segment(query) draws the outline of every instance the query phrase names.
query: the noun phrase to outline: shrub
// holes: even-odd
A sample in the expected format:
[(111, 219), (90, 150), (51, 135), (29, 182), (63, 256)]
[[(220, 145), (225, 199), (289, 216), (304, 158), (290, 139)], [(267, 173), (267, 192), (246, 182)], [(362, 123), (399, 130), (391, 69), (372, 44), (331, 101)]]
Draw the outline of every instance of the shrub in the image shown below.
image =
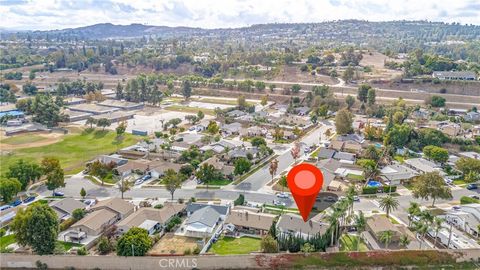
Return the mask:
[(163, 208), (163, 204), (158, 204), (153, 207), (156, 209), (162, 209)]
[(383, 191), (387, 193), (392, 192), (396, 192), (397, 188), (397, 186), (383, 186)]
[(86, 254), (88, 253), (85, 247), (82, 247), (77, 250), (77, 255), (82, 256), (88, 255)]
[(191, 249), (187, 248), (188, 249), (185, 249), (183, 254), (186, 255), (191, 255), (192, 253)]
[(80, 209), (76, 209), (72, 212), (72, 216), (75, 221), (77, 221), (81, 219), (86, 215), (86, 211), (84, 209), (78, 208)]
[(378, 190), (378, 188), (376, 187), (372, 187), (366, 186), (368, 187), (363, 187), (362, 190), (362, 194), (376, 194)]
[(67, 229), (75, 223), (77, 221), (73, 218), (70, 218), (66, 220), (61, 223), (59, 227), (61, 232), (62, 231), (63, 231)]
[(113, 250), (113, 245), (112, 245), (107, 237), (103, 236), (100, 240), (97, 246), (97, 248), (101, 255), (102, 254), (107, 254)]
[(200, 250), (201, 251), (199, 247), (198, 246), (194, 248), (192, 253), (196, 255), (200, 254)]

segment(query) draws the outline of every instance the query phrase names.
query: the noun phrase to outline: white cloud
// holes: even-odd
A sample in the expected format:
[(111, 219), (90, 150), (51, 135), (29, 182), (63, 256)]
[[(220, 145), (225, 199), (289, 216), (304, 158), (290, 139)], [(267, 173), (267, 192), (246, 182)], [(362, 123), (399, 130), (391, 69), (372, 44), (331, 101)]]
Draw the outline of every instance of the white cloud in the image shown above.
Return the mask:
[(318, 22), (342, 19), (361, 19), (373, 21), (398, 20), (424, 20), (480, 24), (480, 9), (477, 0), (344, 0), (221, 0), (135, 0), (20, 0), (0, 0), (0, 14), (2, 14), (2, 27), (18, 29), (57, 29), (83, 26), (98, 23), (110, 22), (117, 24), (143, 23), (153, 25), (185, 26), (211, 28), (238, 27), (261, 23), (286, 22)]

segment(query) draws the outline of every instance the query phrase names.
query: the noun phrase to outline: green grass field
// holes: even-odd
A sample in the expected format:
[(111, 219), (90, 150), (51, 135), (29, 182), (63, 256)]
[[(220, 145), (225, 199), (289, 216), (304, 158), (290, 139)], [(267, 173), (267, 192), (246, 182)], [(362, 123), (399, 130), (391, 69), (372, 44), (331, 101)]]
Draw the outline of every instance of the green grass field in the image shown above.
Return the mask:
[(20, 159), (32, 161), (40, 162), (43, 157), (50, 156), (58, 158), (62, 166), (67, 174), (81, 171), (84, 167), (85, 162), (92, 159), (96, 156), (102, 154), (108, 154), (116, 151), (119, 149), (136, 143), (141, 138), (129, 134), (125, 134), (120, 142), (116, 140), (116, 133), (112, 131), (104, 131), (98, 130), (87, 133), (73, 134), (66, 135), (62, 141), (50, 145), (32, 148), (17, 149), (10, 154), (0, 156), (0, 164), (2, 164), (0, 172), (3, 174), (8, 170), (8, 167)]
[(1, 143), (13, 145), (18, 145), (28, 143), (32, 143), (44, 140), (46, 140), (46, 138), (38, 135), (31, 135), (25, 134), (27, 135), (20, 135), (7, 138), (0, 141)]
[(365, 243), (361, 240), (360, 240), (358, 236), (352, 235), (347, 235), (349, 234), (345, 235), (341, 235), (343, 236), (340, 238), (340, 251), (357, 251), (357, 247), (355, 246), (354, 241), (358, 240), (359, 241), (358, 246), (359, 244), (358, 251), (368, 251), (368, 249)]
[(214, 253), (219, 255), (242, 254), (248, 254), (252, 252), (259, 251), (261, 250), (260, 244), (261, 240), (257, 238), (247, 237), (236, 238), (230, 237), (223, 237), (211, 246), (210, 251)]
[(81, 244), (68, 242), (58, 241), (56, 242), (61, 245), (65, 251), (69, 251), (72, 247), (80, 247), (84, 246)]
[(7, 247), (7, 246), (16, 242), (15, 239), (15, 235), (13, 234), (11, 234), (6, 236), (0, 237), (0, 250), (2, 250)]

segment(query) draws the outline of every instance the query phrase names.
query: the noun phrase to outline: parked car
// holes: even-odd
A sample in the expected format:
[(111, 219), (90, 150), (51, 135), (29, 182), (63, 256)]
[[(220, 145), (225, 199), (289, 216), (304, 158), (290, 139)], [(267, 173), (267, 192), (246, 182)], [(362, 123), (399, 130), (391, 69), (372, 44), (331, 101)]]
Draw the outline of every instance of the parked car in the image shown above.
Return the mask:
[(473, 190), (478, 189), (478, 185), (476, 184), (468, 184), (466, 188), (469, 190)]
[(328, 196), (323, 200), (326, 202), (335, 202), (338, 200), (332, 196)]
[(358, 196), (354, 196), (353, 198), (354, 202), (360, 202), (360, 197)]
[(281, 193), (277, 193), (276, 196), (279, 198), (289, 198), (289, 197), (288, 193), (284, 192), (279, 192)]
[(275, 206), (281, 206), (285, 207), (286, 205), (287, 204), (278, 200), (274, 200), (273, 203)]
[(10, 202), (10, 206), (15, 207), (23, 203), (22, 202), (20, 199), (18, 199), (16, 200), (11, 203)]
[(64, 195), (64, 193), (59, 191), (55, 191), (54, 193), (53, 191), (53, 196), (58, 197), (63, 197)]
[(147, 174), (148, 175), (144, 175), (141, 179), (142, 181), (146, 181), (152, 178), (151, 176)]
[(3, 205), (1, 206), (0, 207), (0, 211), (4, 211), (13, 207), (10, 205)]
[(476, 195), (471, 195), (468, 197), (478, 200), (480, 200), (480, 197)]
[(29, 203), (35, 200), (35, 197), (33, 196), (29, 196), (31, 197), (27, 197), (27, 198), (23, 200), (23, 203)]
[(143, 183), (143, 181), (140, 177), (140, 179), (137, 179), (134, 184), (135, 185), (139, 185)]

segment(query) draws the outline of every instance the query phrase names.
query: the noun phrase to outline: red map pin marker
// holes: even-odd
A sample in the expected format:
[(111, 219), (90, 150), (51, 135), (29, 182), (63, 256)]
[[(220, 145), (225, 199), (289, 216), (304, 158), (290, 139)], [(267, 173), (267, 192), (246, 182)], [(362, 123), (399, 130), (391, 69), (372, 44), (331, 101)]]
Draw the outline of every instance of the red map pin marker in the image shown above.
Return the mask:
[(322, 187), (323, 183), (323, 175), (321, 171), (315, 166), (311, 164), (306, 163), (302, 163), (295, 166), (291, 169), (287, 175), (287, 180), (288, 186), (292, 194), (298, 208), (304, 221), (306, 222), (315, 202), (317, 196)]

